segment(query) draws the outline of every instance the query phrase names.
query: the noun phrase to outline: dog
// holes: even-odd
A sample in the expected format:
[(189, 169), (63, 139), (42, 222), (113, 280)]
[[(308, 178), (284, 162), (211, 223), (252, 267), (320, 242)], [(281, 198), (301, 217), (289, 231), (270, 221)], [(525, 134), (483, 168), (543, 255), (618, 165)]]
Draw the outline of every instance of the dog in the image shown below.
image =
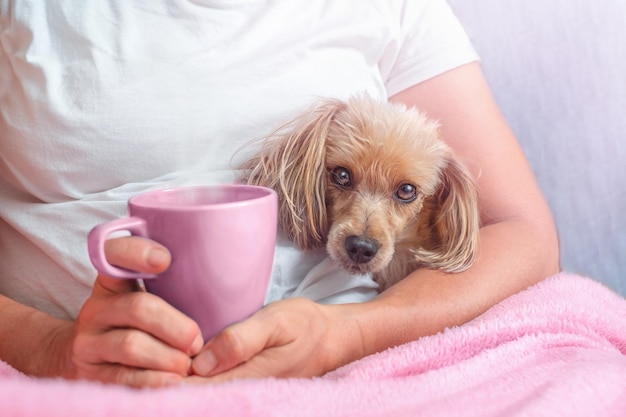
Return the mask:
[(382, 292), (418, 268), (427, 267), (453, 273), (468, 269), (477, 257), (479, 229), (478, 193), (472, 177), (438, 135), (439, 125), (416, 109), (357, 95), (347, 100), (323, 99), (298, 117), (284, 125), (262, 142), (259, 153), (243, 164), (244, 182), (273, 188), (279, 196), (279, 226), (297, 247), (305, 250), (325, 247), (330, 257), (348, 272), (356, 274), (371, 273)]

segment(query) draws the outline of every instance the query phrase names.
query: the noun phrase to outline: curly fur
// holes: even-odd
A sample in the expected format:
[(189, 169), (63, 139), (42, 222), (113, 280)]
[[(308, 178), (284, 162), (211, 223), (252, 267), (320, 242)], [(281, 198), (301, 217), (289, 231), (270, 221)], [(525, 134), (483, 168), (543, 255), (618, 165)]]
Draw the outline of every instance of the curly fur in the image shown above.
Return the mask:
[[(261, 151), (243, 165), (246, 182), (275, 189), (279, 197), (279, 225), (296, 245), (303, 249), (326, 247), (329, 254), (341, 267), (353, 273), (371, 273), (384, 290), (421, 266), (452, 272), (464, 271), (473, 263), (477, 255), (479, 220), (476, 188), (471, 176), (455, 158), (448, 146), (438, 138), (438, 125), (418, 111), (399, 104), (378, 102), (363, 95), (345, 101), (325, 99), (299, 117), (283, 126), (263, 142)], [(410, 201), (403, 201), (399, 196), (407, 197), (412, 189), (416, 191)]]

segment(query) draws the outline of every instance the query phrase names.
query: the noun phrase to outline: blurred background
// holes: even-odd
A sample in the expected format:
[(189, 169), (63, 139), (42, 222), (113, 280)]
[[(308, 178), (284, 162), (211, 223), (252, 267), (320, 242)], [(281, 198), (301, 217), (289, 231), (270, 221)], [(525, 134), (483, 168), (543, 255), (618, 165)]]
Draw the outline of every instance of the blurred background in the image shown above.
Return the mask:
[(522, 145), (554, 213), (561, 241), (561, 259), (563, 269), (596, 279), (626, 297), (626, 0), (448, 0), (465, 27), (481, 57), (484, 70), (498, 102)]

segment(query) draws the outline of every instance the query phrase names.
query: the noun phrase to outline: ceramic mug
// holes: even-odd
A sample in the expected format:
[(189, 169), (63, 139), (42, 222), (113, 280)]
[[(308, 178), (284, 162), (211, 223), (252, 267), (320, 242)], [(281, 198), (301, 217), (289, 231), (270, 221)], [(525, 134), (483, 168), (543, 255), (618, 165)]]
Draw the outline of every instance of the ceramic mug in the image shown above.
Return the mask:
[[(128, 202), (129, 216), (96, 226), (88, 235), (88, 251), (92, 263), (100, 273), (112, 277), (143, 280), (147, 291), (159, 296), (197, 322), (205, 339), (209, 339), (229, 325), (247, 318), (263, 306), (269, 283), (273, 261), (277, 226), (277, 195), (272, 189), (256, 186), (231, 184), (224, 185), (183, 187), (146, 192), (132, 197)], [(104, 242), (113, 232), (127, 231), (134, 235), (149, 238), (162, 244), (170, 251), (172, 258), (171, 264), (165, 272), (156, 275), (126, 270), (107, 263), (104, 252)]]

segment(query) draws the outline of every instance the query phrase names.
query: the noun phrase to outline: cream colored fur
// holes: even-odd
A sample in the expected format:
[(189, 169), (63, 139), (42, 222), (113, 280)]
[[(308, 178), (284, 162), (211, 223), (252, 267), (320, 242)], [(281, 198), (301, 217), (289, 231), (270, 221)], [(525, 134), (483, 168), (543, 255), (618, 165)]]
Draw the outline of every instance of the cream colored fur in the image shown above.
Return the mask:
[[(353, 273), (372, 273), (383, 291), (419, 267), (437, 268), (451, 273), (467, 269), (477, 257), (479, 220), (476, 189), (470, 175), (456, 159), (447, 145), (438, 138), (438, 125), (416, 110), (397, 104), (379, 102), (361, 95), (345, 102), (332, 99), (323, 100), (310, 110), (284, 126), (264, 141), (260, 153), (244, 164), (245, 180), (250, 183), (275, 188), (279, 197), (279, 225), (299, 248), (311, 249), (325, 246), (330, 256), (343, 268)], [(411, 197), (404, 202), (397, 196)]]

